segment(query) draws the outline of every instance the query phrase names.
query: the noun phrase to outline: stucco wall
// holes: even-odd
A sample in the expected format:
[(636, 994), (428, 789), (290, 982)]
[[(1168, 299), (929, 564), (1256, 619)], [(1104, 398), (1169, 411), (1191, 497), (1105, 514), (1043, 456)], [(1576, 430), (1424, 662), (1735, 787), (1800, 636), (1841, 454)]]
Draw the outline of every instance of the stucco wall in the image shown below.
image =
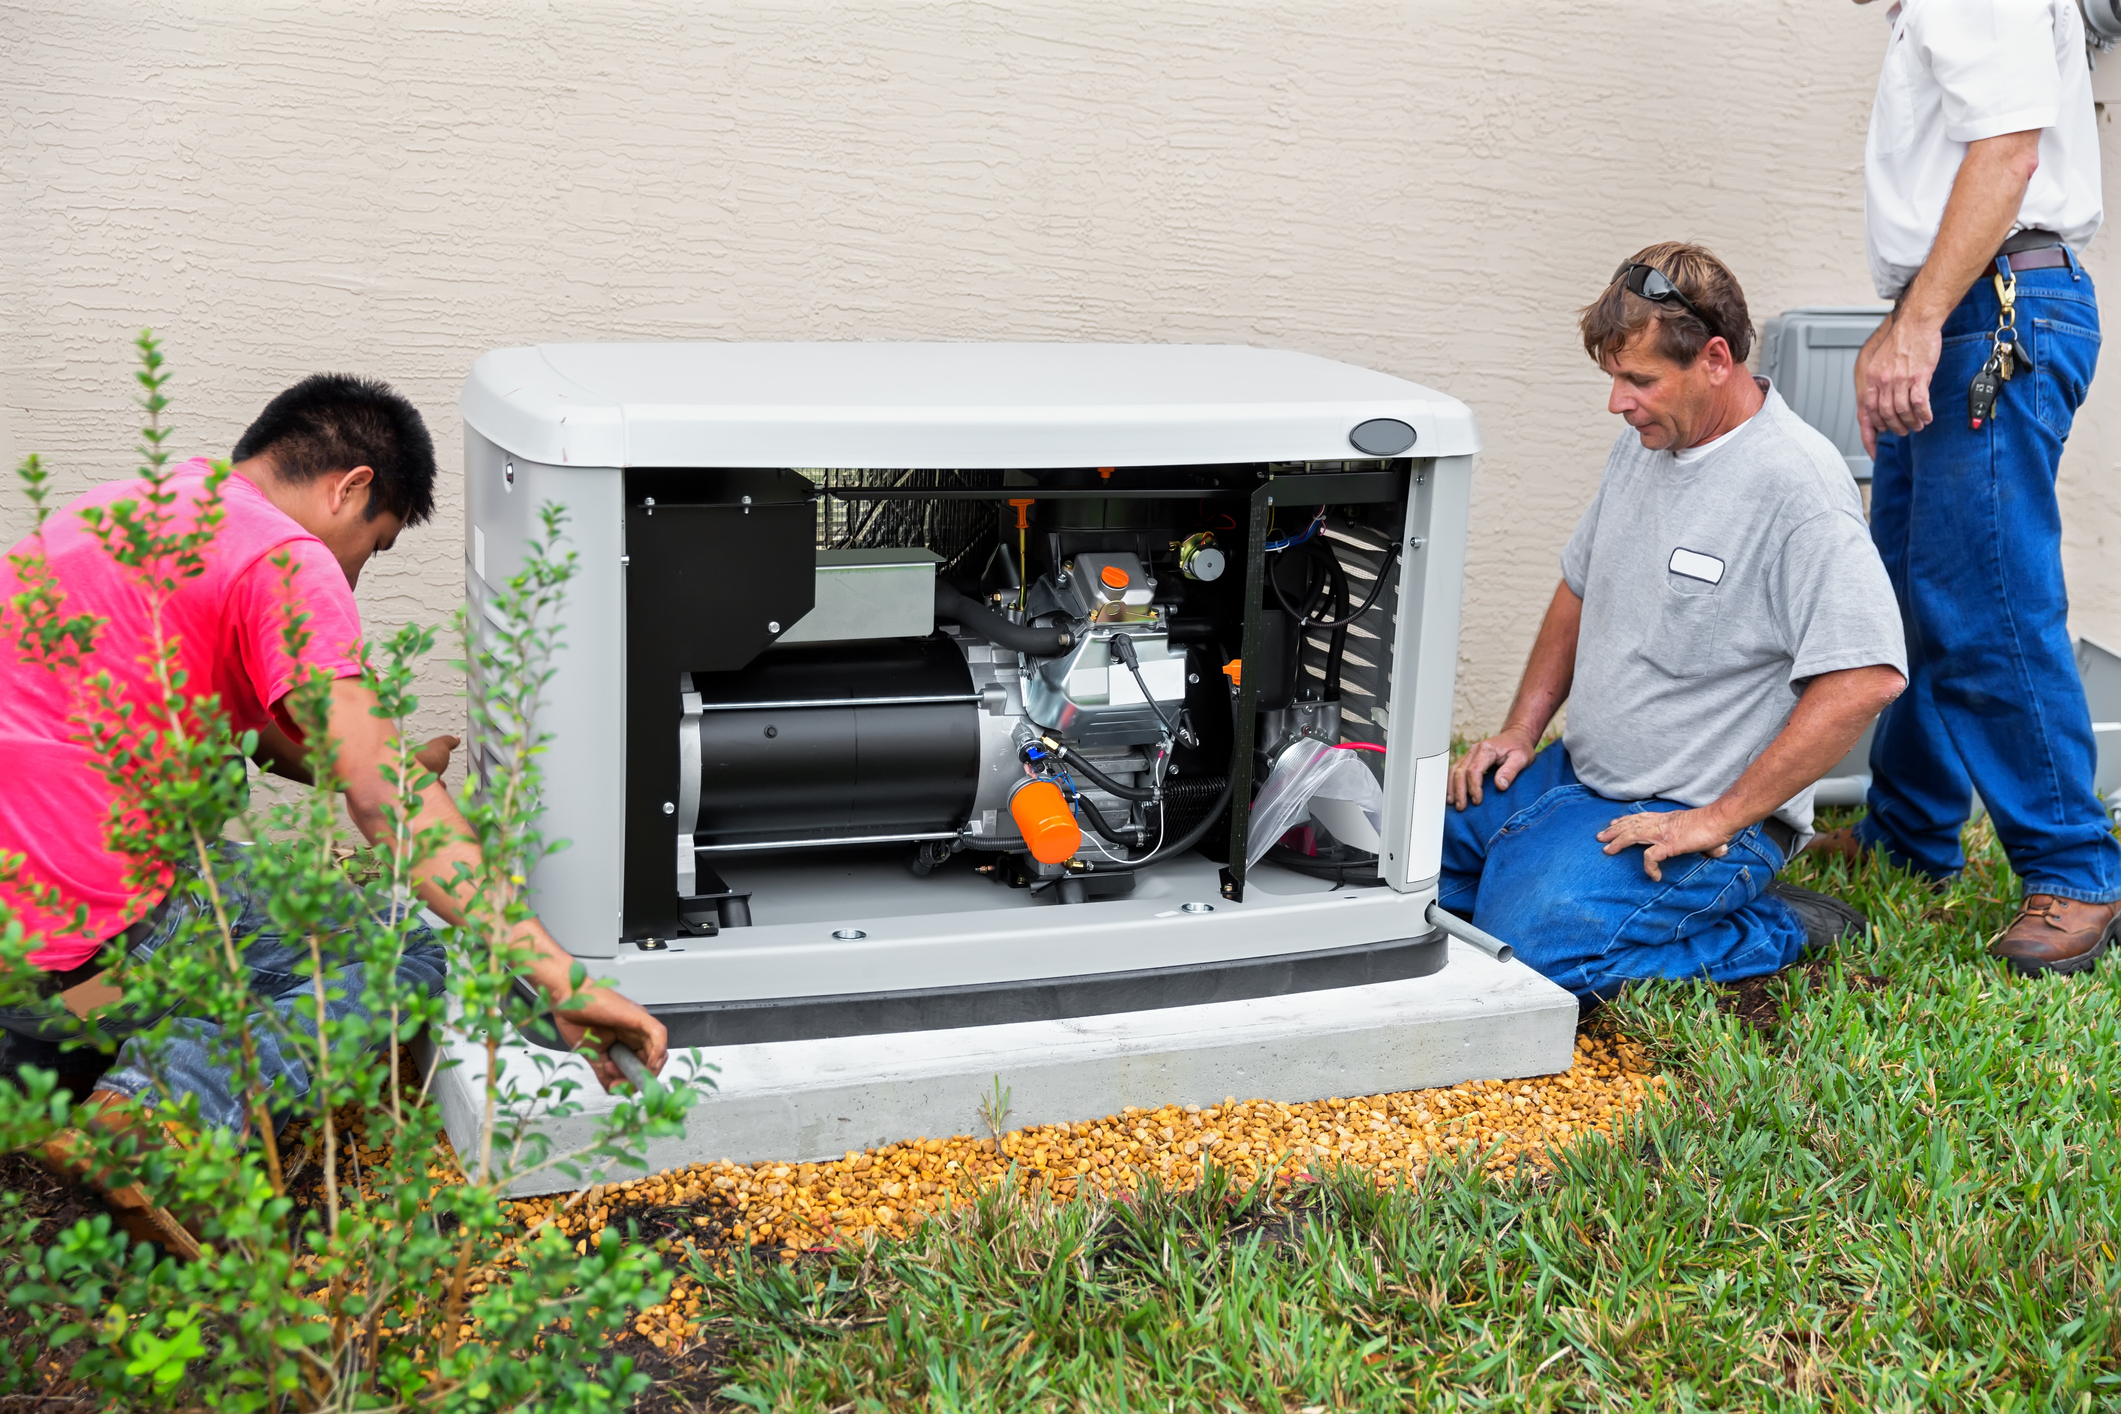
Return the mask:
[[(372, 624), (444, 617), (461, 594), (458, 387), (471, 359), (490, 346), (555, 339), (1029, 338), (1247, 342), (1308, 350), (1409, 376), (1465, 398), (1483, 422), (1459, 692), (1460, 725), (1476, 732), (1499, 721), (1555, 572), (1554, 561), (1617, 427), (1572, 333), (1573, 314), (1631, 248), (1670, 235), (1706, 240), (1738, 269), (1759, 320), (1792, 304), (1868, 302), (1861, 247), (1861, 147), (1884, 29), (1881, 15), (1829, 0), (1425, 0), (1421, 3), (764, 5), (160, 3), (0, 4), (0, 453), (45, 452), (70, 490), (128, 469), (127, 336), (149, 323), (167, 340), (183, 449), (221, 453), (264, 400), (298, 375), (329, 367), (388, 376), (428, 411), (446, 468), (441, 517), (371, 569), (359, 594)], [(2097, 382), (2063, 469), (2067, 559), (2080, 629), (2120, 643), (2121, 373)], [(457, 717), (440, 667), (428, 713), (437, 726)], [(12, 495), (0, 525), (11, 540), (25, 522)], [(2117, 240), (2107, 235), (2089, 257), (2103, 274)]]

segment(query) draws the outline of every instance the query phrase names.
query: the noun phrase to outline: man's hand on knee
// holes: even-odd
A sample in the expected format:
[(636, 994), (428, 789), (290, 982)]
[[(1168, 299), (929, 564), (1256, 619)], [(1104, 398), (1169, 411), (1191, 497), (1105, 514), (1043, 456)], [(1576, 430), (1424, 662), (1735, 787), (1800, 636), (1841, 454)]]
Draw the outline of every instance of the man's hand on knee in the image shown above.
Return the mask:
[(1479, 804), (1483, 798), (1482, 781), (1493, 770), (1496, 789), (1505, 791), (1537, 754), (1537, 742), (1523, 733), (1506, 728), (1503, 732), (1474, 744), (1452, 769), (1449, 785), (1449, 797), (1454, 808), (1463, 811), (1469, 804)]
[(1644, 847), (1643, 867), (1649, 878), (1662, 882), (1661, 862), (1679, 855), (1698, 853), (1719, 859), (1727, 854), (1730, 839), (1738, 832), (1730, 828), (1710, 808), (1695, 808), (1672, 812), (1643, 811), (1616, 817), (1598, 836), (1607, 855), (1617, 855), (1629, 847)]

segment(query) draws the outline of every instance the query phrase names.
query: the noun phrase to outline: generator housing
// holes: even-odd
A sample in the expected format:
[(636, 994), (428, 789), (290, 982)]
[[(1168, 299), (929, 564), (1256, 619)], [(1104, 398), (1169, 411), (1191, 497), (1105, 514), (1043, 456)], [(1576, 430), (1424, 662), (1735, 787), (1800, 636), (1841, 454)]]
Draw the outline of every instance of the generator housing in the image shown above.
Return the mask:
[[(677, 1046), (727, 1045), (1039, 1021), (1335, 989), (1420, 976), (1444, 966), (1445, 938), (1427, 916), (1438, 876), (1475, 421), (1457, 400), (1385, 374), (1296, 352), (1181, 344), (551, 344), (485, 354), (464, 387), (467, 609), (473, 625), (500, 623), (498, 598), (554, 504), (577, 567), (560, 614), (560, 645), (532, 727), (543, 735), (543, 830), (567, 846), (538, 863), (528, 886), (541, 919), (568, 951), (662, 1018)], [(1319, 808), (1254, 849), (1252, 802), (1291, 750), (1351, 752), (1376, 775), (1379, 812)], [(473, 770), (494, 759), (474, 733)]]

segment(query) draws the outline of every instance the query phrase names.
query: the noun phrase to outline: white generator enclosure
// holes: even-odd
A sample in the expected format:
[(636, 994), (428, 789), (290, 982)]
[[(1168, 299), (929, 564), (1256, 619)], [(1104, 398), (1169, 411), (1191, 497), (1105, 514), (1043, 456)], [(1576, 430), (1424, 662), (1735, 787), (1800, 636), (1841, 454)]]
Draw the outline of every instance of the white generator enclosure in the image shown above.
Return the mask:
[(476, 363), (465, 390), (469, 612), (490, 615), (495, 589), (517, 572), (543, 503), (557, 503), (580, 567), (564, 607), (563, 647), (544, 700), (546, 833), (569, 842), (531, 880), (538, 913), (565, 948), (664, 1020), (675, 1046), (727, 1047), (1060, 1020), (1314, 994), (1418, 978), (1444, 966), (1447, 941), (1426, 916), (1438, 876), (1469, 490), (1478, 429), (1458, 401), (1395, 377), (1302, 354), (1224, 346), (672, 343), (555, 345), (494, 351)]

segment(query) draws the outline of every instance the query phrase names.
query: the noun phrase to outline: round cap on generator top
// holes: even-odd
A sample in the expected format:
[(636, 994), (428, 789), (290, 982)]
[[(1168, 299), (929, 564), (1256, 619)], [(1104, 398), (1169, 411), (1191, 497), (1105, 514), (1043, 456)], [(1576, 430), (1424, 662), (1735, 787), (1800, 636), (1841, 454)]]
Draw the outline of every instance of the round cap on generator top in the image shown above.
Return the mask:
[(1404, 452), (1414, 444), (1416, 437), (1414, 427), (1397, 419), (1379, 418), (1365, 421), (1353, 428), (1349, 435), (1349, 441), (1358, 450), (1373, 457), (1392, 457)]
[(1113, 589), (1125, 589), (1131, 579), (1125, 570), (1116, 565), (1108, 564), (1101, 569), (1100, 578), (1104, 585)]

